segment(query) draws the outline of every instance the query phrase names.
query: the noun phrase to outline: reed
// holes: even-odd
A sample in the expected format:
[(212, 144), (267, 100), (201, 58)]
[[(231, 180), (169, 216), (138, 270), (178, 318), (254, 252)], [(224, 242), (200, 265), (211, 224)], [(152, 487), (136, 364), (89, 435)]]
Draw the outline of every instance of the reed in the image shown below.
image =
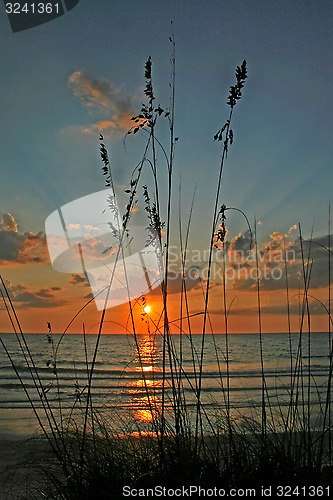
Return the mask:
[[(162, 311), (156, 321), (144, 312), (146, 296), (133, 300), (129, 292), (129, 278), (124, 265), (124, 286), (128, 293), (129, 321), (125, 328), (136, 347), (146, 397), (149, 420), (144, 431), (133, 422), (122, 421), (122, 431), (114, 427), (114, 420), (95, 409), (93, 382), (102, 334), (106, 324), (107, 304), (115, 267), (112, 272), (93, 351), (88, 353), (85, 325), (82, 329), (86, 364), (86, 380), (83, 386), (75, 383), (76, 398), (69, 412), (63, 406), (57, 367), (60, 346), (71, 324), (91, 302), (84, 304), (71, 321), (56, 344), (49, 323), (47, 337), (51, 351), (49, 365), (55, 376), (55, 392), (45, 387), (22, 329), (4, 280), (1, 278), (3, 301), (25, 362), (29, 369), (34, 388), (28, 388), (2, 338), (0, 342), (30, 403), (41, 430), (48, 441), (62, 470), (62, 476), (51, 477), (51, 489), (40, 492), (40, 497), (58, 499), (120, 498), (123, 486), (148, 487), (158, 484), (172, 487), (198, 484), (202, 486), (245, 487), (279, 484), (300, 485), (332, 485), (331, 410), (331, 391), (333, 367), (333, 351), (330, 304), (331, 242), (327, 245), (328, 265), (328, 306), (323, 305), (327, 313), (330, 351), (326, 399), (322, 400), (311, 366), (311, 312), (309, 302), (311, 295), (312, 237), (306, 251), (300, 225), (299, 230), (299, 249), (302, 265), (302, 284), (297, 353), (293, 354), (290, 312), (290, 296), (288, 263), (285, 257), (284, 267), (290, 362), (290, 384), (287, 388), (289, 396), (287, 407), (282, 404), (273, 405), (266, 381), (261, 303), (261, 285), (259, 277), (256, 281), (258, 325), (261, 374), (261, 408), (255, 408), (253, 417), (243, 414), (230, 401), (231, 380), (229, 314), (233, 304), (229, 302), (224, 259), (222, 267), (221, 301), (224, 323), (224, 332), (213, 332), (209, 309), (214, 251), (226, 252), (226, 212), (231, 209), (240, 212), (251, 230), (247, 216), (237, 208), (227, 207), (221, 203), (223, 173), (233, 141), (232, 119), (247, 77), (246, 61), (236, 68), (236, 83), (230, 87), (227, 103), (229, 110), (227, 119), (213, 138), (221, 144), (208, 252), (207, 279), (202, 285), (203, 310), (191, 315), (191, 298), (187, 289), (185, 257), (193, 224), (194, 193), (185, 228), (180, 204), (181, 190), (179, 186), (178, 227), (174, 227), (174, 162), (176, 146), (175, 121), (176, 58), (174, 36), (170, 36), (171, 54), (170, 106), (164, 108), (156, 104), (151, 57), (145, 64), (145, 102), (127, 135), (141, 136), (144, 140), (142, 157), (130, 176), (126, 209), (121, 218), (115, 209), (117, 197), (113, 181), (112, 168), (104, 137), (100, 135), (100, 151), (106, 184), (112, 190), (113, 198), (109, 200), (109, 210), (119, 218), (116, 234), (119, 243), (114, 263), (124, 262), (124, 247), (131, 230), (131, 220), (141, 192), (147, 220), (148, 235), (156, 234), (163, 249), (163, 280), (160, 292)], [(141, 321), (152, 343), (157, 337), (162, 339), (161, 387), (149, 385), (140, 348), (140, 335), (133, 309), (136, 305), (142, 307)], [(213, 414), (205, 408), (203, 381), (205, 370), (205, 350), (208, 333), (212, 335), (224, 409)], [(179, 320), (172, 320), (169, 303), (171, 239), (178, 233), (181, 269), (181, 287), (179, 297)], [(193, 337), (193, 316), (203, 318), (200, 345), (197, 350)], [(317, 391), (321, 425), (313, 424), (311, 400), (313, 391)], [(184, 361), (184, 347), (190, 345), (192, 378), (187, 371)], [(159, 136), (160, 122), (168, 125), (169, 135), (167, 146)], [(257, 232), (255, 220), (254, 240), (257, 270), (259, 268)], [(189, 393), (196, 399), (195, 411), (191, 413), (188, 406)], [(42, 417), (31, 393), (39, 395), (42, 407)], [(164, 168), (168, 184), (161, 186), (160, 177)], [(142, 180), (148, 171), (151, 177), (150, 187)], [(224, 333), (225, 344), (221, 347), (217, 333)], [(306, 346), (309, 359), (305, 365), (303, 353)], [(304, 330), (308, 335), (308, 345), (304, 346)], [(172, 332), (179, 333), (177, 346)], [(162, 190), (166, 195), (165, 207), (162, 203)]]

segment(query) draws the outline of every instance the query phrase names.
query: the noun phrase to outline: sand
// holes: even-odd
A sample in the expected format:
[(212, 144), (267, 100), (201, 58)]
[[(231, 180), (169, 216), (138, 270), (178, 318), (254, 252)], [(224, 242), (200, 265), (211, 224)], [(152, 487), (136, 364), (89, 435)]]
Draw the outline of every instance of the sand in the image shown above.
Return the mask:
[(0, 436), (0, 500), (16, 500), (34, 498), (46, 498), (43, 494), (47, 488), (47, 473), (44, 465), (47, 464), (47, 471), (55, 467), (55, 463), (50, 446), (46, 439), (40, 438), (24, 438), (13, 435)]

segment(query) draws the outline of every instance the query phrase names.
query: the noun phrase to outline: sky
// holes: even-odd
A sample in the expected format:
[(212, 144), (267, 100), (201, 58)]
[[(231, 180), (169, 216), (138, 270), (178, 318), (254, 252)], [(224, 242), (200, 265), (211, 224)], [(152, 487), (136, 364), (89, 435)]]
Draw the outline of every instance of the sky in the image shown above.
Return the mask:
[[(185, 273), (194, 333), (202, 330), (203, 294), (207, 285), (207, 258), (222, 145), (212, 139), (228, 117), (227, 99), (230, 85), (234, 84), (236, 66), (246, 58), (248, 73), (242, 98), (235, 108), (232, 124), (234, 139), (224, 166), (220, 202), (244, 212), (257, 239), (260, 268), (262, 327), (264, 332), (285, 331), (289, 328), (286, 313), (289, 299), (292, 331), (299, 328), (299, 313), (305, 270), (311, 275), (309, 289), (312, 329), (322, 331), (328, 328), (329, 290), (329, 252), (322, 247), (329, 246), (329, 206), (332, 199), (333, 173), (332, 167), (333, 5), (330, 0), (231, 0), (162, 0), (156, 1), (144, 0), (80, 0), (76, 7), (64, 15), (40, 26), (13, 33), (4, 6), (0, 5), (1, 178), (0, 189), (0, 270), (24, 330), (28, 332), (45, 332), (49, 321), (55, 332), (62, 332), (74, 316), (91, 298), (91, 287), (83, 273), (58, 271), (52, 267), (45, 235), (45, 222), (49, 215), (70, 202), (106, 188), (99, 153), (99, 133), (103, 134), (110, 156), (114, 183), (120, 209), (124, 210), (131, 174), (144, 153), (145, 132), (125, 137), (144, 101), (144, 64), (151, 55), (156, 102), (166, 109), (170, 106), (170, 37), (173, 29), (176, 55), (175, 133), (178, 138), (174, 157), (169, 308), (175, 331), (179, 331), (181, 278), (179, 224), (181, 218), (184, 237), (193, 200), (193, 207)], [(229, 331), (236, 332), (258, 332), (257, 280), (253, 273), (254, 262), (247, 222), (240, 212), (228, 210), (227, 215), (227, 301)], [(224, 332), (224, 320), (221, 254), (214, 249), (214, 263), (210, 286), (210, 320), (215, 333)], [(96, 331), (101, 313), (92, 300), (70, 327), (70, 331)], [(128, 309), (125, 305), (107, 309), (105, 332), (123, 333), (128, 327)], [(167, 169), (159, 152), (158, 169), (162, 218), (166, 219)], [(152, 306), (149, 321), (158, 322), (161, 304), (157, 291), (144, 296)], [(3, 304), (0, 310), (0, 332), (11, 331)], [(159, 140), (168, 145), (167, 120), (161, 120)], [(141, 194), (135, 215), (143, 225), (145, 212)], [(146, 328), (146, 321), (141, 321), (142, 308), (140, 300), (135, 307), (139, 329)], [(151, 188), (152, 180), (147, 168), (141, 180)], [(286, 268), (284, 257), (286, 250), (289, 297), (286, 293)], [(299, 239), (300, 231), (304, 240), (303, 255)]]

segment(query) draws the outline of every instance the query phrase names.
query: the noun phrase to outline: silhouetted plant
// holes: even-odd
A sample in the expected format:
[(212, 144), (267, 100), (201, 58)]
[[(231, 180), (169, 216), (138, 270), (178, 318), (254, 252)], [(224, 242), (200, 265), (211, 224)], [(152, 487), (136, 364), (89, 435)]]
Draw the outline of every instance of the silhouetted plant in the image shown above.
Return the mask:
[[(73, 407), (66, 413), (62, 405), (57, 363), (58, 349), (70, 324), (93, 299), (89, 300), (73, 318), (56, 345), (50, 323), (47, 323), (47, 340), (51, 348), (51, 355), (47, 363), (57, 382), (57, 407), (53, 406), (48, 388), (44, 385), (22, 330), (4, 280), (0, 289), (5, 306), (33, 382), (33, 389), (40, 397), (45, 419), (41, 419), (27, 386), (1, 338), (1, 343), (32, 407), (40, 427), (49, 441), (63, 471), (63, 477), (53, 477), (54, 490), (49, 498), (73, 500), (118, 498), (124, 484), (142, 487), (158, 484), (173, 485), (194, 485), (228, 487), (287, 483), (332, 482), (327, 476), (332, 464), (331, 448), (325, 450), (325, 436), (331, 432), (331, 384), (333, 369), (332, 345), (330, 354), (328, 387), (325, 401), (320, 402), (324, 424), (319, 433), (310, 423), (310, 388), (318, 389), (312, 379), (310, 362), (305, 369), (302, 357), (303, 327), (307, 320), (310, 335), (310, 315), (309, 302), (311, 255), (305, 256), (300, 228), (300, 253), (302, 258), (303, 290), (298, 352), (294, 358), (291, 351), (289, 399), (286, 411), (280, 404), (274, 414), (266, 382), (261, 319), (261, 295), (260, 280), (256, 280), (261, 376), (261, 405), (253, 419), (240, 414), (238, 419), (233, 419), (230, 392), (231, 375), (228, 319), (232, 303), (228, 305), (225, 262), (221, 287), (221, 309), (224, 321), (225, 345), (222, 350), (214, 334), (208, 306), (210, 292), (213, 251), (225, 251), (227, 242), (226, 211), (235, 210), (245, 218), (252, 241), (251, 227), (244, 211), (221, 204), (222, 175), (229, 148), (233, 144), (234, 134), (231, 128), (233, 110), (241, 98), (247, 75), (246, 61), (236, 68), (236, 83), (230, 87), (227, 103), (229, 110), (229, 117), (213, 138), (221, 144), (221, 157), (218, 169), (210, 238), (207, 244), (209, 251), (207, 280), (202, 285), (204, 300), (203, 310), (191, 314), (187, 286), (185, 257), (190, 235), (194, 195), (185, 232), (182, 227), (182, 215), (179, 207), (179, 237), (181, 252), (181, 287), (178, 322), (171, 319), (169, 312), (169, 253), (172, 229), (173, 187), (173, 169), (176, 138), (174, 131), (175, 89), (175, 42), (171, 36), (171, 108), (156, 105), (151, 56), (147, 59), (144, 69), (146, 103), (142, 104), (140, 113), (131, 119), (134, 123), (127, 134), (137, 134), (146, 139), (141, 159), (133, 171), (125, 192), (128, 196), (124, 214), (119, 216), (110, 160), (104, 138), (100, 134), (100, 152), (106, 187), (113, 193), (108, 199), (108, 208), (118, 223), (110, 222), (109, 227), (118, 244), (114, 265), (123, 260), (125, 243), (130, 236), (132, 217), (141, 195), (147, 219), (147, 246), (157, 239), (163, 246), (164, 267), (160, 269), (163, 280), (160, 292), (163, 309), (156, 321), (144, 311), (147, 304), (145, 293), (134, 301), (128, 296), (129, 318), (126, 331), (133, 336), (151, 419), (145, 436), (138, 425), (138, 437), (134, 437), (124, 421), (123, 432), (113, 429), (113, 421), (95, 409), (93, 381), (102, 332), (106, 321), (106, 306), (102, 311), (92, 356), (88, 357), (85, 326), (83, 332), (86, 368), (86, 379), (82, 386), (75, 378)], [(202, 398), (205, 363), (205, 340), (209, 329), (213, 336), (223, 408), (213, 415), (208, 411)], [(162, 340), (161, 387), (150, 386), (144, 370), (144, 360), (140, 348), (139, 330), (132, 310), (136, 304), (140, 307), (139, 323), (146, 329), (150, 340), (159, 336)], [(199, 348), (197, 350), (192, 334), (192, 316), (202, 316), (202, 328)], [(169, 125), (170, 139), (168, 146), (164, 146), (158, 135), (159, 120), (166, 118)], [(183, 356), (185, 341), (190, 345), (192, 377), (186, 370)], [(140, 187), (143, 171), (147, 168), (152, 176), (152, 189), (145, 183)], [(158, 180), (158, 168), (166, 169), (168, 180), (162, 187)], [(191, 413), (188, 406), (188, 392), (195, 401), (195, 412)], [(161, 189), (166, 195), (166, 209), (161, 208)], [(288, 270), (285, 262), (286, 283), (289, 318)], [(258, 269), (258, 246), (255, 232), (255, 249)], [(172, 333), (175, 329), (179, 334), (179, 346)], [(124, 288), (129, 290), (125, 271)], [(331, 324), (330, 303), (327, 312)], [(310, 354), (311, 342), (309, 337), (308, 349)], [(160, 398), (156, 405), (155, 396)], [(112, 271), (109, 290), (112, 284)]]

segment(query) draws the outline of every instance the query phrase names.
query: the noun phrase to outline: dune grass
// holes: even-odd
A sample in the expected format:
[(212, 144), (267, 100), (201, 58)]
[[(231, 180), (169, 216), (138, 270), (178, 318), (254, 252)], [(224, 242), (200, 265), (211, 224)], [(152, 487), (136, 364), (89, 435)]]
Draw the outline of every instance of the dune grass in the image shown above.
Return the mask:
[[(86, 386), (77, 388), (77, 398), (70, 412), (63, 407), (57, 371), (58, 351), (68, 326), (56, 345), (49, 323), (48, 339), (52, 353), (50, 364), (55, 376), (55, 397), (50, 395), (44, 384), (19, 321), (13, 302), (2, 278), (2, 298), (25, 363), (28, 367), (35, 391), (40, 397), (42, 412), (37, 409), (32, 396), (2, 339), (0, 341), (30, 403), (42, 433), (51, 446), (52, 456), (60, 466), (61, 473), (49, 474), (45, 487), (36, 491), (36, 498), (69, 499), (122, 498), (122, 488), (126, 485), (136, 488), (146, 488), (157, 484), (172, 488), (194, 485), (205, 487), (244, 488), (277, 485), (332, 485), (331, 406), (332, 366), (332, 347), (329, 364), (326, 398), (317, 402), (319, 427), (313, 424), (310, 401), (312, 389), (316, 387), (310, 364), (311, 342), (311, 314), (309, 304), (312, 265), (311, 244), (305, 250), (300, 226), (299, 233), (303, 288), (300, 292), (300, 314), (297, 355), (293, 355), (291, 348), (290, 293), (288, 281), (288, 262), (285, 258), (286, 314), (289, 326), (286, 348), (290, 347), (290, 372), (289, 401), (287, 406), (272, 406), (267, 387), (263, 346), (264, 340), (261, 317), (261, 279), (256, 279), (258, 325), (261, 373), (261, 406), (253, 417), (240, 414), (236, 420), (230, 398), (231, 370), (229, 359), (229, 303), (225, 275), (221, 285), (221, 309), (223, 313), (225, 341), (224, 351), (217, 347), (209, 313), (213, 251), (225, 252), (226, 234), (226, 212), (232, 208), (221, 204), (223, 172), (233, 141), (232, 119), (247, 77), (246, 61), (237, 67), (235, 84), (231, 85), (227, 102), (229, 111), (228, 117), (214, 137), (221, 147), (208, 249), (207, 278), (203, 285), (202, 331), (199, 351), (194, 347), (190, 296), (187, 289), (185, 257), (181, 262), (183, 276), (179, 298), (180, 318), (177, 325), (179, 335), (175, 338), (169, 307), (169, 250), (172, 236), (178, 232), (180, 255), (185, 256), (192, 225), (193, 200), (188, 220), (185, 226), (179, 208), (178, 227), (173, 227), (174, 186), (173, 169), (177, 138), (175, 134), (175, 115), (176, 61), (174, 40), (171, 36), (171, 98), (169, 107), (164, 108), (156, 104), (151, 58), (145, 64), (146, 101), (128, 133), (141, 135), (145, 140), (142, 157), (130, 177), (126, 210), (119, 224), (119, 245), (116, 260), (122, 260), (122, 247), (130, 231), (134, 210), (141, 191), (148, 222), (148, 234), (157, 234), (163, 250), (163, 280), (160, 291), (162, 314), (156, 322), (143, 313), (141, 318), (149, 336), (162, 338), (162, 381), (156, 398), (156, 388), (148, 387), (145, 371), (141, 370), (151, 418), (144, 433), (139, 427), (136, 433), (124, 421), (122, 433), (114, 429), (112, 419), (98, 412), (94, 405), (93, 381), (95, 368), (108, 308), (102, 311), (92, 357), (85, 348), (87, 372)], [(203, 401), (206, 341), (208, 333), (213, 338), (224, 410), (213, 415), (207, 412)], [(109, 157), (104, 138), (100, 135), (100, 149), (106, 183), (116, 197)], [(129, 323), (126, 327), (134, 339), (141, 368), (143, 364), (132, 300), (129, 296)], [(183, 356), (185, 343), (190, 346), (194, 379), (189, 377), (184, 366)], [(169, 142), (165, 147), (158, 135), (158, 128), (161, 120), (169, 129)], [(196, 403), (194, 413), (188, 409), (185, 388), (190, 388)], [(304, 332), (308, 332), (309, 365), (303, 364)], [(143, 172), (148, 168), (152, 177), (151, 188), (141, 184)], [(332, 346), (330, 300), (329, 294), (327, 310), (329, 340)], [(166, 169), (167, 185), (159, 185), (159, 171), (162, 167)], [(327, 287), (330, 295), (330, 263), (331, 251), (329, 240), (327, 250), (329, 270)], [(253, 242), (258, 267), (258, 244), (255, 230)], [(162, 207), (162, 198), (166, 200), (165, 211)], [(145, 297), (141, 297), (142, 307), (144, 311)], [(162, 155), (164, 167), (159, 163)], [(248, 226), (248, 218), (242, 213)]]

